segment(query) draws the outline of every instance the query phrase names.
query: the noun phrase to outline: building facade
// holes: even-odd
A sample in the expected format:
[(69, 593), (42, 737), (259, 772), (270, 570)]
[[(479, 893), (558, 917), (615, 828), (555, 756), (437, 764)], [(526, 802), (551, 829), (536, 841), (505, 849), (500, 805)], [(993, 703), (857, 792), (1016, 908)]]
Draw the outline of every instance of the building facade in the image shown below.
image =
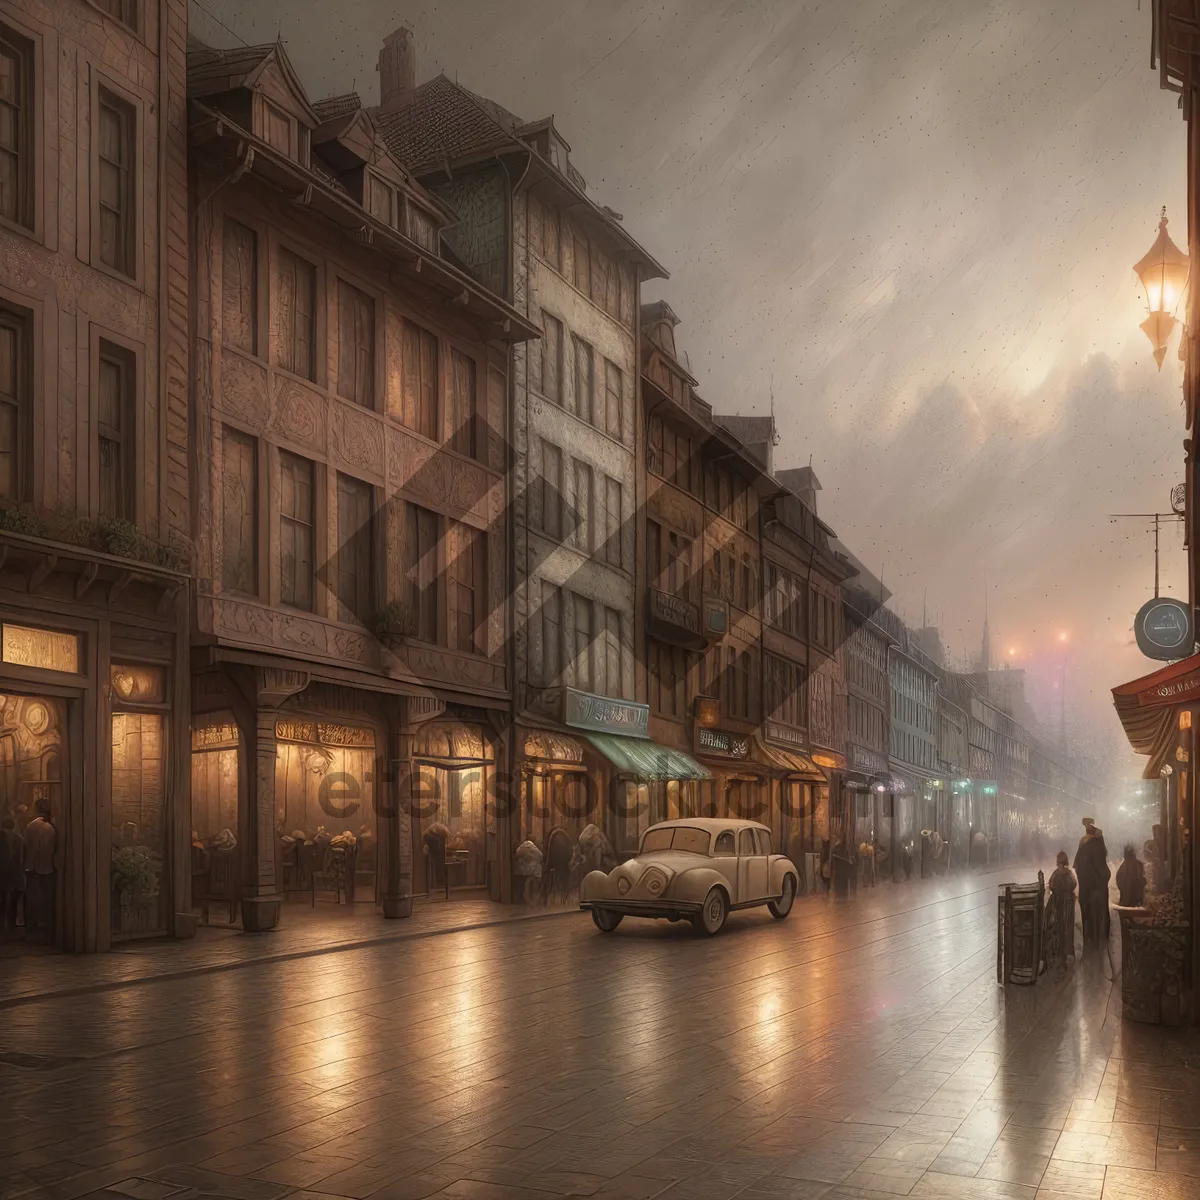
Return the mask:
[(0, 817), (26, 839), (25, 935), (73, 951), (101, 951), (122, 937), (185, 932), (188, 924), (187, 633), (189, 546), (187, 414), (187, 181), (184, 149), (186, 4), (167, 0), (4, 0), (0, 7), (0, 373)]
[(641, 775), (628, 742), (647, 739), (649, 718), (642, 661), (645, 634), (640, 602), (646, 586), (638, 514), (645, 504), (645, 476), (641, 443), (638, 298), (641, 281), (666, 274), (623, 228), (619, 215), (592, 199), (552, 118), (529, 123), (442, 75), (417, 86), (411, 33), (400, 29), (386, 42), (380, 63), (384, 99), (376, 115), (391, 148), (460, 219), (446, 237), (451, 250), (476, 279), (510, 301), (542, 334), (536, 344), (515, 351), (509, 394), (512, 448), (507, 497), (512, 550), (508, 584), (514, 607), (507, 655), (514, 682), (514, 760), (517, 816), (507, 854), (530, 842), (556, 880), (564, 876), (582, 834), (594, 825), (616, 845), (626, 846), (637, 831), (627, 816)]
[(512, 692), (506, 653), (510, 543), (505, 517), (509, 344), (537, 333), (521, 315), (439, 254), (440, 231), (454, 216), (386, 148), (373, 119), (354, 94), (312, 104), (280, 44), (220, 51), (194, 46), (188, 57), (194, 243), (193, 457), (205, 468), (192, 482), (196, 567), (191, 781), (197, 902), (238, 906), (244, 929), (272, 929), (291, 895), (312, 903), (320, 890), (391, 917), (408, 915), (414, 895), (454, 882), (509, 896), (504, 779), (512, 764), (507, 734)]

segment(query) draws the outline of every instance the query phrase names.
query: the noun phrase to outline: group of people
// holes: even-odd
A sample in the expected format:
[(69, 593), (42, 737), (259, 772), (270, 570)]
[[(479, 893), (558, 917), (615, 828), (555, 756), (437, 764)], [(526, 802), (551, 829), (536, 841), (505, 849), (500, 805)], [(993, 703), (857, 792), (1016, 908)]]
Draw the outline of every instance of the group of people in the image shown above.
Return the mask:
[(0, 819), (0, 935), (13, 936), (17, 932), (19, 915), (23, 915), (25, 936), (29, 940), (51, 940), (54, 930), (56, 830), (52, 822), (49, 802), (41, 798), (36, 805), (36, 816), (20, 831), (15, 818), (9, 814)]
[[(1075, 955), (1075, 902), (1078, 894), (1084, 949), (1107, 946), (1110, 932), (1109, 885), (1112, 875), (1102, 831), (1091, 818), (1083, 818), (1084, 834), (1077, 849), (1072, 870), (1066, 851), (1059, 851), (1055, 870), (1048, 881), (1049, 896), (1046, 908), (1043, 944), (1045, 964), (1064, 963)], [(1138, 860), (1133, 845), (1127, 845), (1116, 876), (1120, 905), (1139, 908), (1144, 902), (1147, 884), (1145, 866)]]

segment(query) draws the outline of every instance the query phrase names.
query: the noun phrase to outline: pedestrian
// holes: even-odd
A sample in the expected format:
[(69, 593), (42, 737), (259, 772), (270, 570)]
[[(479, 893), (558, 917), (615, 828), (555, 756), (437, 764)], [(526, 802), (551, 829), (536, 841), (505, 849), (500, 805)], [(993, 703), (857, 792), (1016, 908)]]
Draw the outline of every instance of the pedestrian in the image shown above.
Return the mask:
[(1069, 860), (1066, 851), (1059, 851), (1056, 858), (1057, 865), (1048, 882), (1049, 897), (1044, 916), (1044, 964), (1048, 966), (1053, 963), (1065, 965), (1068, 958), (1074, 958), (1075, 896), (1076, 880), (1068, 864)]
[(1133, 845), (1128, 843), (1124, 849), (1123, 861), (1116, 873), (1116, 881), (1119, 891), (1119, 903), (1124, 907), (1141, 907), (1144, 901), (1146, 889), (1146, 872), (1143, 863), (1137, 859)]
[(26, 886), (25, 869), (25, 840), (17, 829), (15, 818), (8, 814), (0, 823), (0, 932), (7, 934), (16, 932), (18, 907)]
[(24, 830), (26, 880), (25, 897), (26, 939), (53, 940), (55, 924), (55, 853), (57, 841), (57, 832), (51, 820), (51, 808), (48, 800), (41, 798), (36, 803), (36, 816)]
[(1085, 947), (1107, 944), (1109, 933), (1108, 885), (1111, 874), (1107, 859), (1107, 852), (1102, 833), (1091, 818), (1083, 818), (1085, 833), (1080, 842), (1074, 862), (1074, 868), (1078, 879), (1079, 898)]

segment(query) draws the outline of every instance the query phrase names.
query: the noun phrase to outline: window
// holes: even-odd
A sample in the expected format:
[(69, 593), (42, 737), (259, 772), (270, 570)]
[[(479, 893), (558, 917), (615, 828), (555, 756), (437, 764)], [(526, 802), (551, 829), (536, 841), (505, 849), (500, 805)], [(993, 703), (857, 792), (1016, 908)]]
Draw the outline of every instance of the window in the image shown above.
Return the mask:
[(664, 427), (660, 417), (655, 416), (650, 418), (648, 433), (648, 469), (661, 476), (664, 471)]
[(576, 594), (573, 599), (575, 630), (574, 657), (574, 671), (575, 685), (579, 690), (593, 692), (593, 661), (592, 648), (595, 635), (594, 624), (594, 607), (591, 601)]
[(579, 338), (574, 338), (575, 358), (575, 412), (578, 417), (590, 424), (595, 424), (594, 385), (594, 352), (591, 345)]
[(718, 834), (713, 846), (713, 857), (735, 856), (735, 842), (733, 830), (723, 830)]
[(562, 322), (543, 312), (543, 338), (541, 350), (541, 391), (544, 396), (561, 406), (563, 402), (563, 353), (564, 339)]
[(432, 440), (437, 440), (438, 342), (434, 334), (406, 319), (403, 324), (403, 368), (401, 421), (406, 426)]
[(747, 611), (752, 611), (754, 604), (753, 573), (749, 557), (744, 555), (742, 563), (742, 607)]
[(541, 583), (542, 648), (542, 686), (554, 686), (558, 683), (561, 671), (562, 599), (562, 590), (543, 579)]
[(0, 501), (22, 501), (29, 497), (29, 450), (32, 428), (30, 407), (31, 401), (30, 322), (27, 314), (0, 308)]
[(560, 216), (559, 210), (555, 207), (548, 206), (543, 208), (541, 252), (546, 261), (557, 270), (561, 270), (561, 239)]
[(98, 449), (98, 512), (104, 517), (134, 520), (134, 452), (133, 421), (136, 380), (136, 359), (130, 351), (102, 339), (99, 345), (96, 410)]
[(365, 622), (371, 618), (373, 599), (373, 504), (372, 489), (369, 483), (339, 473), (337, 479), (338, 528), (337, 589), (340, 620)]
[(98, 229), (98, 254), (102, 263), (128, 276), (135, 275), (135, 214), (134, 191), (135, 168), (134, 153), (136, 118), (132, 107), (101, 87), (98, 92), (98, 112), (97, 116), (98, 192), (96, 210)]
[(656, 522), (648, 520), (646, 524), (647, 532), (647, 554), (648, 586), (662, 591), (661, 575), (662, 571), (661, 543), (662, 533), (662, 527)]
[(222, 242), (223, 251), (222, 288), (222, 339), (224, 344), (234, 346), (252, 354), (257, 353), (257, 236), (255, 232), (227, 216), (224, 222)]
[(573, 463), (574, 473), (574, 509), (573, 516), (575, 545), (582, 551), (590, 553), (593, 547), (594, 528), (593, 511), (593, 472), (591, 466), (575, 458)]
[(541, 506), (541, 529), (548, 536), (558, 540), (562, 540), (562, 504), (563, 490), (562, 467), (562, 451), (550, 441), (542, 439)]
[(738, 852), (740, 856), (747, 857), (753, 857), (758, 853), (756, 840), (754, 835), (755, 831), (748, 829), (743, 829), (739, 832), (738, 841)]
[(342, 280), (338, 280), (339, 319), (338, 324), (338, 395), (367, 408), (374, 408), (374, 380), (375, 302), (370, 296)]
[(484, 534), (469, 526), (453, 521), (450, 527), (453, 535), (452, 556), (449, 575), (450, 581), (450, 622), (451, 644), (454, 649), (473, 653), (477, 651), (476, 630), (481, 622), (480, 597), (485, 578), (484, 553)]
[(451, 449), (473, 458), (475, 451), (476, 379), (476, 364), (474, 359), (456, 349), (451, 349), (451, 373), (449, 395), (449, 420), (448, 439)]
[(437, 585), (438, 572), (437, 549), (440, 531), (440, 518), (436, 513), (411, 503), (405, 503), (405, 573), (414, 620), (415, 637), (434, 643), (438, 640), (438, 608)]
[(222, 590), (248, 595), (257, 595), (257, 532), (258, 484), (257, 439), (226, 426), (222, 434), (222, 531), (223, 539), (221, 572)]
[(591, 277), (589, 247), (586, 238), (576, 229), (572, 229), (573, 249), (573, 280), (575, 287), (586, 295), (590, 295), (591, 289), (590, 281)]
[(607, 289), (607, 281), (610, 265), (606, 257), (598, 250), (594, 249), (592, 255), (592, 266), (590, 296), (594, 304), (603, 308)]
[(313, 610), (314, 544), (315, 517), (314, 508), (314, 465), (311, 461), (285, 451), (280, 451), (280, 514), (279, 518), (280, 600), (282, 604), (309, 611)]
[(603, 680), (597, 682), (597, 690), (610, 697), (619, 698), (624, 694), (622, 667), (623, 661), (621, 646), (621, 614), (613, 609), (605, 607), (604, 643), (602, 657), (597, 669), (603, 671)]
[(621, 370), (613, 363), (605, 358), (605, 429), (608, 434), (619, 441), (623, 439), (623, 379)]
[(314, 342), (314, 322), (316, 283), (316, 267), (281, 247), (277, 253), (274, 304), (274, 348), (276, 365), (306, 379), (315, 379)]
[(748, 528), (748, 507), (747, 486), (744, 480), (739, 476), (734, 476), (732, 480), (733, 498), (733, 506), (732, 519), (734, 523), (743, 528)]
[(606, 520), (605, 537), (605, 557), (607, 562), (620, 568), (623, 564), (622, 533), (622, 487), (618, 480), (605, 476), (606, 497), (605, 516)]
[(740, 688), (739, 695), (739, 713), (743, 718), (750, 719), (752, 712), (752, 684), (751, 659), (748, 651), (742, 651), (739, 657)]
[(33, 46), (8, 26), (0, 23), (0, 216), (27, 227), (33, 226), (34, 166), (33, 115), (34, 111)]
[(292, 126), (292, 118), (286, 113), (268, 102), (264, 102), (264, 140), (273, 147), (288, 156), (292, 154), (291, 140)]
[(389, 225), (396, 226), (395, 195), (394, 190), (372, 173), (367, 172), (366, 207), (370, 213)]
[(804, 668), (799, 665), (766, 653), (763, 661), (766, 714), (770, 719), (801, 728), (806, 725), (803, 688), (805, 676)]
[(438, 232), (434, 222), (428, 215), (406, 199), (405, 204), (406, 214), (407, 236), (414, 242), (425, 249), (436, 252), (438, 248)]
[(603, 305), (607, 313), (615, 319), (620, 319), (620, 265), (614, 262), (610, 264), (607, 274), (607, 284), (603, 301)]

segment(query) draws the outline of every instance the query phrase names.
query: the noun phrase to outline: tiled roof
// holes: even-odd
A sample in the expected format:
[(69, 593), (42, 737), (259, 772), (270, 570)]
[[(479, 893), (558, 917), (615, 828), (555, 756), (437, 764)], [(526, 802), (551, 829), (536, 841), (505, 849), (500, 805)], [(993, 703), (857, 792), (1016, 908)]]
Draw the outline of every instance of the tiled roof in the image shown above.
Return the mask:
[(714, 421), (727, 430), (745, 446), (773, 441), (774, 433), (774, 423), (771, 417), (763, 417), (728, 415), (714, 415)]
[(275, 48), (274, 44), (226, 49), (213, 48), (194, 38), (189, 38), (187, 57), (187, 75), (189, 90), (200, 88), (205, 84), (216, 80), (247, 75), (255, 69)]
[(322, 123), (352, 114), (362, 107), (361, 99), (356, 91), (344, 95), (331, 97), (315, 102), (311, 105)]
[(410, 103), (397, 113), (373, 110), (372, 114), (390, 150), (407, 169), (418, 174), (489, 148), (509, 145), (516, 140), (512, 131), (521, 122), (499, 106), (484, 100), (440, 74), (416, 89)]

